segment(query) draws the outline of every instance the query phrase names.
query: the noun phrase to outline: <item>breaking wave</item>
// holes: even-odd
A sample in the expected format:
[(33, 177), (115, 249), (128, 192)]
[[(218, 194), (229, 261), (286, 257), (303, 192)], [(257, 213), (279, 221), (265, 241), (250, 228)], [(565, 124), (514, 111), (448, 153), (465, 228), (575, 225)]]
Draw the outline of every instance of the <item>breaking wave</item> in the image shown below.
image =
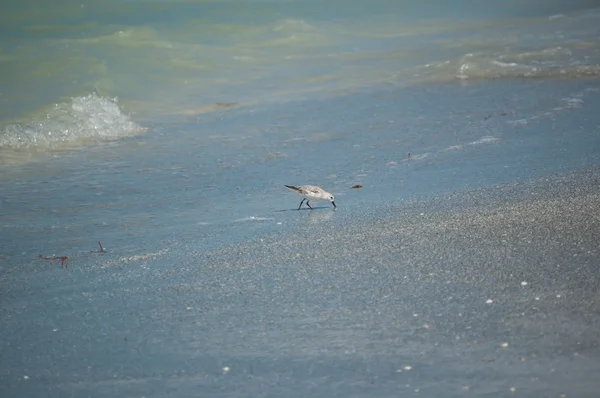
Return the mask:
[(90, 95), (72, 98), (71, 102), (65, 102), (54, 105), (51, 109), (40, 116), (33, 117), (27, 123), (13, 123), (0, 128), (0, 151), (48, 151), (75, 147), (89, 143), (113, 140), (142, 133), (146, 130), (132, 120), (129, 115), (124, 114), (119, 105), (117, 99), (105, 98), (94, 93)]

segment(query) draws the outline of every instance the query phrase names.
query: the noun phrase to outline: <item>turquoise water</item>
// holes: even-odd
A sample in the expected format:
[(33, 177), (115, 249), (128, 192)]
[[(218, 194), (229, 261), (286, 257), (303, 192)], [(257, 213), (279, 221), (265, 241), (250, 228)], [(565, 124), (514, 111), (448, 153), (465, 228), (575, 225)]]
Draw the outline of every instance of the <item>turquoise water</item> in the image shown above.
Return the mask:
[[(403, 87), (432, 82), (450, 82), (509, 78), (574, 78), (597, 75), (600, 55), (597, 39), (600, 13), (594, 2), (536, 2), (498, 1), (492, 2), (460, 1), (446, 2), (430, 0), (425, 2), (401, 1), (396, 2), (298, 1), (144, 1), (62, 2), (58, 7), (42, 2), (17, 3), (3, 6), (0, 46), (0, 164), (23, 163), (64, 148), (72, 148), (145, 132), (153, 123), (168, 118), (199, 118), (226, 105), (241, 106), (334, 96), (380, 84)], [(110, 107), (118, 97), (117, 110)]]

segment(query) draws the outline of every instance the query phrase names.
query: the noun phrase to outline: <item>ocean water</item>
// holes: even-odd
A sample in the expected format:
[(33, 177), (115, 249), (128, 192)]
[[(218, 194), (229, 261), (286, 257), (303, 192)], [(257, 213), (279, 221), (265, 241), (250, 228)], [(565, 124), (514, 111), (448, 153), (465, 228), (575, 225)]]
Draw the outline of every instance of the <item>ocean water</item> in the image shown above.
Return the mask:
[[(493, 186), (590, 169), (600, 164), (600, 4), (595, 1), (311, 1), (289, 0), (239, 1), (81, 1), (56, 4), (32, 1), (3, 5), (0, 15), (0, 303), (0, 391), (2, 396), (198, 396), (327, 396), (398, 396), (397, 371), (421, 360), (421, 372), (400, 384), (414, 394), (422, 387), (435, 397), (452, 387), (454, 396), (467, 396), (466, 385), (478, 385), (477, 394), (508, 394), (516, 382), (536, 397), (559, 387), (539, 384), (564, 358), (541, 364), (530, 378), (510, 372), (510, 367), (525, 365), (502, 361), (500, 368), (479, 374), (480, 346), (457, 347), (469, 364), (461, 375), (431, 365), (432, 356), (452, 363), (452, 355), (402, 345), (415, 333), (374, 310), (407, 315), (429, 311), (446, 291), (442, 283), (433, 290), (407, 289), (416, 299), (394, 290), (390, 259), (378, 237), (358, 243), (337, 233), (338, 247), (312, 247), (335, 230), (369, 231), (371, 225), (403, 215), (397, 207)], [(315, 210), (296, 211), (301, 199), (283, 185), (317, 184), (336, 195), (336, 212), (328, 202), (314, 203)], [(560, 352), (588, 351), (578, 360), (593, 363), (598, 353), (586, 328), (582, 342), (564, 343)], [(496, 340), (493, 317), (483, 317), (471, 303), (463, 305), (487, 326), (473, 334), (476, 341)], [(558, 321), (578, 303), (544, 308), (562, 334), (576, 333)], [(595, 389), (584, 362), (576, 362), (580, 397)], [(594, 303), (593, 288), (583, 289), (581, 279), (597, 280), (598, 274), (583, 263), (577, 292)], [(368, 253), (377, 271), (349, 259), (349, 253)], [(450, 295), (465, 297), (473, 293), (452, 285)], [(505, 283), (500, 268), (490, 271), (494, 282)], [(68, 256), (67, 265), (38, 257)], [(403, 338), (381, 338), (397, 326)], [(244, 371), (227, 380), (230, 364)], [(262, 251), (261, 241), (285, 240)], [(517, 304), (500, 315), (508, 318), (520, 308)], [(447, 349), (445, 335), (431, 342)], [(599, 225), (591, 224), (589, 237), (597, 236)], [(426, 350), (429, 360), (415, 359)]]
[(204, 114), (229, 108), (335, 96), (375, 86), (411, 87), (426, 83), (465, 82), (496, 79), (575, 78), (597, 75), (600, 52), (597, 38), (600, 14), (595, 1), (527, 1), (496, 1), (490, 2), (429, 0), (425, 2), (403, 1), (392, 2), (302, 1), (153, 1), (63, 2), (58, 6), (36, 1), (3, 5), (0, 50), (0, 165), (34, 160), (56, 151), (142, 134), (164, 119), (202, 119)]

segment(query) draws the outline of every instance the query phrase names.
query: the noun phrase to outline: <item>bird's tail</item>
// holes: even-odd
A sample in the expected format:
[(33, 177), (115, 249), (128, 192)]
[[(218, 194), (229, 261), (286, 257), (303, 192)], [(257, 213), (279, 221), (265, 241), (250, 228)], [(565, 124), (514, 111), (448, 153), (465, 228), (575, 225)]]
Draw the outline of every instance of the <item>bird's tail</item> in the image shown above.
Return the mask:
[(296, 191), (300, 191), (300, 187), (299, 189), (298, 187), (289, 185), (284, 185), (288, 188)]

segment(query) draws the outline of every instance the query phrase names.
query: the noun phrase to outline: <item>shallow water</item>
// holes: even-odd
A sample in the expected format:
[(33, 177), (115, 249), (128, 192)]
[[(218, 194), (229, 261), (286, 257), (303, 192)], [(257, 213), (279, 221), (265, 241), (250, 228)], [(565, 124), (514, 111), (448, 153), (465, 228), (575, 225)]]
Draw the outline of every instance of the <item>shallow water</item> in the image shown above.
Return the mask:
[[(16, 4), (5, 7), (1, 18), (4, 34), (0, 40), (0, 59), (4, 73), (0, 74), (0, 165), (26, 162), (60, 150), (142, 133), (168, 118), (199, 117), (228, 105), (264, 104), (326, 97), (383, 84), (404, 87), (430, 82), (448, 82), (499, 79), (597, 76), (600, 54), (597, 39), (600, 13), (595, 1), (531, 2), (503, 1), (487, 2), (430, 0), (426, 2), (346, 2), (280, 1), (258, 2), (212, 1), (159, 2), (153, 1), (67, 2), (58, 8), (39, 1), (36, 8)], [(108, 109), (105, 102), (118, 96), (120, 112)], [(131, 115), (137, 124), (132, 126), (127, 115)], [(96, 92), (101, 99), (88, 97)], [(84, 111), (76, 104), (84, 102)]]
[[(22, 259), (35, 254), (88, 251), (99, 239), (109, 246), (121, 241), (133, 247), (190, 236), (204, 236), (205, 243), (236, 241), (290, 222), (288, 210), (296, 209), (300, 199), (285, 188), (284, 184), (318, 183), (335, 194), (341, 212), (361, 213), (369, 207), (420, 197), (576, 169), (598, 163), (599, 143), (592, 110), (598, 105), (600, 88), (595, 80), (580, 81), (479, 83), (467, 86), (426, 86), (419, 90), (380, 90), (331, 99), (292, 102), (277, 106), (256, 106), (210, 115), (198, 122), (163, 124), (141, 136), (87, 150), (65, 152), (60, 158), (44, 162), (50, 166), (41, 172), (39, 163), (32, 163), (5, 174), (2, 182), (3, 254)], [(360, 183), (364, 189), (350, 189)]]

